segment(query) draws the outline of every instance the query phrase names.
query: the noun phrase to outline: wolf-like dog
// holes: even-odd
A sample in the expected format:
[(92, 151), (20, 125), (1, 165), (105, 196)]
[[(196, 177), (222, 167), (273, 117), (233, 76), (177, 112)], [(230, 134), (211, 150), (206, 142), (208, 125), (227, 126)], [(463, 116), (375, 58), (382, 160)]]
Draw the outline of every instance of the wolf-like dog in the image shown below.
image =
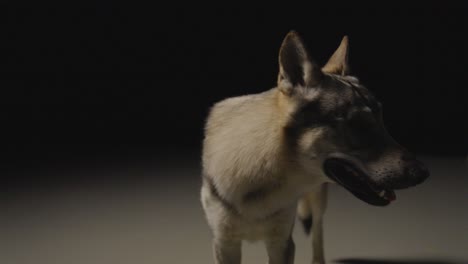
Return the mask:
[(395, 199), (395, 190), (409, 187), (423, 182), (429, 175), (428, 169), (409, 152), (392, 139), (383, 125), (381, 103), (355, 77), (348, 75), (348, 39), (346, 35), (325, 66), (319, 67), (309, 56), (304, 43), (298, 33), (291, 31), (285, 37), (279, 51), (279, 71), (276, 87), (261, 93), (230, 98), (217, 103), (213, 106), (207, 119), (203, 144), (201, 201), (213, 238), (212, 245), (216, 264), (238, 264), (241, 260), (241, 244), (243, 240), (252, 241), (260, 240), (265, 242), (269, 264), (290, 264), (294, 262), (295, 246), (291, 235), (296, 216), (301, 220), (307, 232), (312, 231), (313, 264), (324, 263), (323, 234), (323, 216), (327, 202), (327, 183), (338, 183), (356, 197), (372, 205), (385, 206)]

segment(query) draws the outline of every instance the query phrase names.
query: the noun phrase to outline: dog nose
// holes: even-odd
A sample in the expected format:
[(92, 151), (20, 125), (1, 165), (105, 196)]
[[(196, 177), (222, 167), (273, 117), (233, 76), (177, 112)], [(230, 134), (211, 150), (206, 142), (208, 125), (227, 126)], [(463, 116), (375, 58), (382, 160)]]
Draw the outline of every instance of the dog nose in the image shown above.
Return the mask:
[(405, 166), (405, 175), (409, 178), (413, 185), (416, 185), (421, 183), (426, 180), (429, 176), (429, 171), (425, 165), (420, 161), (415, 159), (412, 160), (407, 162)]

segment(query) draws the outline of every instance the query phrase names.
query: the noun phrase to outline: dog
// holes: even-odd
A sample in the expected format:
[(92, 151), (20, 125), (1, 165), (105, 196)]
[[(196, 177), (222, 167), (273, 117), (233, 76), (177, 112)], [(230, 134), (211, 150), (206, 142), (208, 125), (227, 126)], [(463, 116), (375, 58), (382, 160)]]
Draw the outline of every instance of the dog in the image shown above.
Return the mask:
[(310, 57), (303, 41), (297, 32), (291, 30), (284, 39), (279, 50), (279, 71), (276, 87), (261, 93), (229, 98), (215, 104), (211, 109), (206, 122), (203, 142), (201, 202), (213, 239), (212, 243), (215, 264), (238, 264), (241, 260), (241, 241), (261, 241), (265, 242), (269, 264), (290, 264), (294, 262), (295, 246), (291, 235), (296, 217), (302, 221), (306, 232), (312, 231), (313, 264), (325, 263), (323, 244), (323, 217), (327, 202), (327, 183), (335, 183), (341, 185), (357, 198), (376, 206), (385, 206), (395, 199), (395, 190), (411, 187), (422, 182), (429, 176), (429, 172), (419, 160), (395, 141), (387, 132), (382, 121), (382, 105), (370, 91), (355, 77), (348, 75), (348, 36), (343, 38), (338, 48), (323, 67), (319, 67)]

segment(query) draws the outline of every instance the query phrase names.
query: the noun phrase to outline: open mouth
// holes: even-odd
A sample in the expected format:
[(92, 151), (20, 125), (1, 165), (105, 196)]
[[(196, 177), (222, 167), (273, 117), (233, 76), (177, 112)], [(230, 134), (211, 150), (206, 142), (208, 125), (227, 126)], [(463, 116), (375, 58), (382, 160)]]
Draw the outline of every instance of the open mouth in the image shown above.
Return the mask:
[(356, 197), (372, 205), (379, 206), (386, 206), (392, 201), (396, 199), (395, 191), (387, 189), (380, 189), (372, 184), (369, 175), (362, 169), (355, 165), (350, 161), (343, 158), (332, 157), (325, 160), (323, 167), (326, 175), (352, 193)]

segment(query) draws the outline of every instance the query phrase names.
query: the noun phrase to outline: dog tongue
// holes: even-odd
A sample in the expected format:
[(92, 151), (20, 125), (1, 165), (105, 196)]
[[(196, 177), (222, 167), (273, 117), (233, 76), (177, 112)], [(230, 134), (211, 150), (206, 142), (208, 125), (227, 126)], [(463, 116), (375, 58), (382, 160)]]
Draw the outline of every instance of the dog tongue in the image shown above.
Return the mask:
[(390, 201), (394, 201), (396, 198), (395, 192), (392, 190), (385, 190), (384, 196), (385, 198), (386, 199)]

